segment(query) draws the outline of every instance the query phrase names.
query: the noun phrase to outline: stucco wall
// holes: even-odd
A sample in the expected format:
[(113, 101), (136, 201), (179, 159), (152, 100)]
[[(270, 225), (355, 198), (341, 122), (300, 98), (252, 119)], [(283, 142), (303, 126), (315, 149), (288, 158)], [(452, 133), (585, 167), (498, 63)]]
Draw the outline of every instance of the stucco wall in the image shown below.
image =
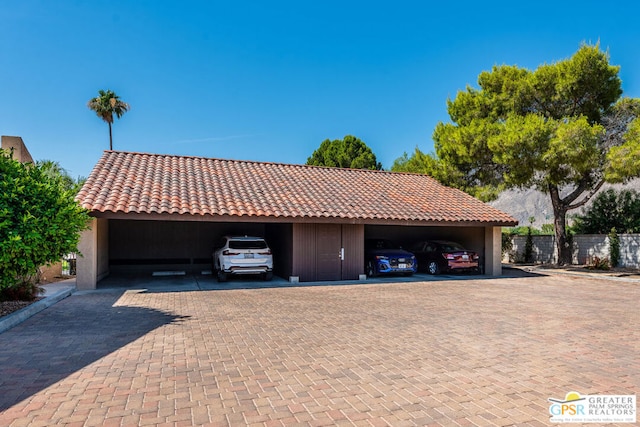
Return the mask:
[(109, 240), (109, 221), (106, 219), (97, 219), (96, 224), (96, 235), (97, 233), (96, 241), (97, 253), (96, 251), (97, 260), (96, 264), (97, 276), (98, 281), (105, 277), (109, 274), (109, 260), (108, 256)]
[[(557, 259), (557, 255), (555, 247), (555, 237), (553, 236), (543, 235), (545, 236), (532, 236), (533, 244), (533, 262), (538, 263), (555, 263)], [(526, 241), (526, 236), (514, 236), (512, 240), (513, 244), (512, 252), (509, 256), (508, 261), (512, 262), (523, 257)]]
[(1, 139), (0, 148), (9, 152), (13, 152), (13, 158), (18, 161), (22, 163), (34, 163), (33, 159), (21, 137), (17, 136), (2, 136)]
[(636, 268), (640, 268), (640, 234), (627, 234), (623, 235), (620, 235), (620, 256), (621, 262), (624, 266)]

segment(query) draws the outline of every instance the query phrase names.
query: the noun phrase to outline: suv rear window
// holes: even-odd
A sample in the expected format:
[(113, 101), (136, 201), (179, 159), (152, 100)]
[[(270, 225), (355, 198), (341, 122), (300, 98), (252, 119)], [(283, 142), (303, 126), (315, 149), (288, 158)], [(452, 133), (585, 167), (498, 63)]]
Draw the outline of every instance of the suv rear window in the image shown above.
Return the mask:
[(229, 248), (234, 249), (266, 249), (268, 244), (263, 240), (229, 240)]

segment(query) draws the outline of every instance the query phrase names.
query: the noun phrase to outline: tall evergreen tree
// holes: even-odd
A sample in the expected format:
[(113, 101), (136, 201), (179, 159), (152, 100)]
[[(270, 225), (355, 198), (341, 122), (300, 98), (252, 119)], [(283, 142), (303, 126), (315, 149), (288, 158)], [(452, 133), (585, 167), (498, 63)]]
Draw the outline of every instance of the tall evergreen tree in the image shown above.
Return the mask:
[(361, 169), (382, 170), (382, 165), (376, 159), (375, 155), (370, 148), (365, 143), (355, 136), (347, 135), (341, 140), (332, 140), (327, 139), (321, 143), (320, 147), (313, 152), (312, 156), (308, 158), (306, 165), (308, 165)]
[(536, 188), (550, 196), (553, 208), (555, 232), (560, 264), (571, 263), (571, 248), (567, 239), (566, 222), (567, 212), (582, 206), (607, 182), (623, 182), (640, 174), (640, 100), (623, 98), (618, 66), (609, 65), (609, 56), (597, 46), (583, 45), (571, 58), (551, 64), (545, 64), (532, 71), (514, 66), (494, 66), (491, 72), (482, 72), (478, 79), (479, 89), (469, 87), (447, 102), (451, 123), (438, 123), (434, 132), (435, 154), (405, 156), (396, 161), (393, 169), (427, 173), (444, 183), (461, 189), (486, 200), (496, 196), (505, 188)]

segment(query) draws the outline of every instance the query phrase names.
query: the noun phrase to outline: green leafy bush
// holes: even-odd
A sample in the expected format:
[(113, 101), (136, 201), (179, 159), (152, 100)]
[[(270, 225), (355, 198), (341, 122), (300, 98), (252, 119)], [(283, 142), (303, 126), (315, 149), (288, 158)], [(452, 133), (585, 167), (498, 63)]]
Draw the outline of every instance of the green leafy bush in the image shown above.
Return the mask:
[(67, 253), (76, 251), (80, 232), (87, 227), (89, 217), (87, 212), (74, 199), (75, 193), (65, 183), (59, 175), (52, 175), (38, 165), (20, 163), (0, 149), (0, 300), (19, 299), (34, 299), (41, 289), (36, 285), (36, 278), (39, 267), (59, 260)]

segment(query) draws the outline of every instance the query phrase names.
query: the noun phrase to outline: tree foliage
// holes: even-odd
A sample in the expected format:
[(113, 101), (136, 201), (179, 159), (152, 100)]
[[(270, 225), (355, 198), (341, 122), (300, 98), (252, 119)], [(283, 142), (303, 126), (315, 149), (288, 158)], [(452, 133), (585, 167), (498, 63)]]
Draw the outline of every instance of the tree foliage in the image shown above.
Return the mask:
[(554, 223), (560, 264), (571, 262), (571, 252), (566, 230), (566, 212), (584, 205), (605, 182), (622, 182), (640, 174), (640, 100), (621, 98), (622, 93), (618, 67), (609, 64), (609, 57), (597, 46), (583, 45), (570, 59), (543, 65), (532, 71), (514, 66), (494, 66), (491, 71), (481, 73), (478, 79), (479, 89), (468, 87), (447, 103), (451, 123), (438, 123), (434, 132), (435, 154), (425, 155), (417, 150), (412, 157), (405, 156), (394, 163), (394, 169), (428, 173), (445, 184), (459, 188), (486, 201), (495, 197), (505, 188), (536, 188), (550, 196), (554, 212)]
[(129, 105), (121, 100), (120, 97), (110, 90), (98, 90), (99, 95), (89, 100), (87, 104), (88, 108), (94, 111), (98, 117), (99, 117), (107, 123), (109, 127), (110, 149), (113, 150), (112, 137), (112, 125), (114, 121), (114, 114), (118, 119), (131, 108)]
[(71, 191), (75, 194), (77, 194), (86, 180), (86, 178), (80, 176), (76, 179), (70, 176), (67, 170), (61, 167), (59, 163), (51, 160), (39, 160), (35, 162), (37, 166), (42, 169), (43, 173), (50, 178), (56, 179), (60, 179), (64, 189)]
[(375, 155), (370, 148), (365, 143), (355, 136), (347, 135), (342, 140), (338, 139), (332, 141), (327, 139), (322, 142), (318, 149), (313, 152), (312, 156), (307, 159), (307, 165), (361, 169), (382, 170), (382, 165), (376, 159)]
[(74, 199), (75, 191), (68, 188), (62, 176), (53, 174), (42, 165), (22, 164), (0, 149), (0, 299), (33, 297), (36, 290), (33, 280), (40, 266), (59, 260), (67, 253), (76, 251), (80, 231), (87, 227), (88, 215)]
[(612, 189), (608, 189), (597, 194), (593, 199), (592, 203), (584, 213), (575, 217), (573, 227), (577, 233), (588, 234), (608, 234), (613, 227), (620, 233), (640, 233), (640, 194), (633, 190), (621, 190), (619, 193)]

